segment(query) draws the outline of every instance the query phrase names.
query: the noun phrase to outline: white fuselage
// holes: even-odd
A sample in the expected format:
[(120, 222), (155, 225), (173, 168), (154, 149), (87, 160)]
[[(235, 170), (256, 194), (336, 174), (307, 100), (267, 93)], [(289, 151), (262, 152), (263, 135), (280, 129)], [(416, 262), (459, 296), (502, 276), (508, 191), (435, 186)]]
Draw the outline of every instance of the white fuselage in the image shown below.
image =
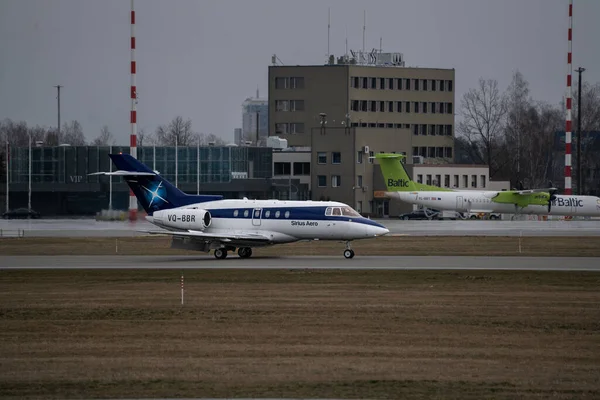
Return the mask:
[(600, 198), (593, 196), (573, 196), (557, 195), (552, 204), (550, 214), (547, 206), (539, 205), (530, 205), (523, 208), (518, 208), (514, 204), (498, 203), (492, 200), (493, 195), (498, 192), (472, 191), (459, 191), (451, 192), (441, 191), (437, 192), (421, 191), (417, 192), (386, 192), (387, 196), (409, 203), (440, 210), (463, 212), (472, 212), (493, 213), (546, 215), (569, 216), (600, 216)]
[[(337, 202), (325, 202), (233, 199), (199, 203), (177, 208), (158, 211), (146, 218), (156, 226), (171, 230), (200, 230), (206, 233), (234, 235), (239, 234), (259, 234), (268, 236), (272, 243), (286, 243), (302, 240), (351, 240), (371, 238), (390, 232), (383, 225), (362, 216), (345, 204)], [(209, 210), (211, 222), (208, 227), (202, 229), (198, 216), (192, 222), (184, 210)], [(183, 216), (179, 221), (173, 221), (176, 213)]]

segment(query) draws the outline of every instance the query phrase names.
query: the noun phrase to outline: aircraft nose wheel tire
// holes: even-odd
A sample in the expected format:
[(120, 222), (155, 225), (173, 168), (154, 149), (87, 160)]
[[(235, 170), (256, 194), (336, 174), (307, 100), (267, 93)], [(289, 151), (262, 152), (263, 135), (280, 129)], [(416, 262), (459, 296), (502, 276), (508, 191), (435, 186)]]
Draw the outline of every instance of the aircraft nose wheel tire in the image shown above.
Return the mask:
[(248, 247), (244, 248), (239, 248), (238, 250), (238, 254), (240, 258), (247, 258), (251, 257), (252, 253), (252, 249)]
[(355, 254), (353, 250), (349, 249), (348, 249), (344, 251), (344, 257), (348, 259), (349, 259), (353, 258)]
[(225, 259), (227, 256), (227, 251), (223, 249), (216, 249), (214, 252), (214, 254), (215, 258), (220, 259)]

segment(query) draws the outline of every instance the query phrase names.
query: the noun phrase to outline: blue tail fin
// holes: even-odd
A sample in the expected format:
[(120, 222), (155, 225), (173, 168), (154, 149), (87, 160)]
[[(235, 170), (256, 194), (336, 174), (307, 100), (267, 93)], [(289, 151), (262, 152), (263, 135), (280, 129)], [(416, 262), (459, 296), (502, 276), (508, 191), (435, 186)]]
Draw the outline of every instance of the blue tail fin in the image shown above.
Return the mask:
[[(174, 208), (192, 204), (224, 199), (222, 195), (189, 195), (181, 191), (166, 180), (129, 154), (109, 154), (109, 156), (119, 171), (126, 171), (128, 174), (121, 174), (131, 189), (146, 212), (150, 215), (155, 211)], [(135, 173), (143, 173), (138, 175)]]

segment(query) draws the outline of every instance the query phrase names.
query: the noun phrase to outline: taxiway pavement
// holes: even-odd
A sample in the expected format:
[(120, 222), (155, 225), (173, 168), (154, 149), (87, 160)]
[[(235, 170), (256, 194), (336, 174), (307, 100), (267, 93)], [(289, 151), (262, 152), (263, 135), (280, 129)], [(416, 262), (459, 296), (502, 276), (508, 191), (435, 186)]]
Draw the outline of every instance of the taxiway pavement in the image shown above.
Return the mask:
[(217, 260), (211, 255), (200, 255), (198, 256), (5, 256), (0, 258), (0, 270), (17, 269), (328, 269), (351, 270), (446, 270), (450, 269), (473, 270), (524, 270), (547, 271), (600, 271), (600, 259), (592, 257), (494, 257), (470, 256), (357, 256), (349, 261), (341, 255), (328, 257), (316, 256), (292, 257), (260, 257), (245, 259), (232, 255), (224, 260)]
[[(391, 235), (432, 236), (600, 236), (600, 220), (560, 221), (562, 220), (540, 221), (527, 220), (523, 221), (453, 221), (449, 220), (439, 221), (406, 221), (395, 219), (383, 219), (377, 220), (389, 229)], [(20, 236), (29, 237), (126, 237), (147, 235), (137, 230), (157, 230), (158, 228), (143, 220), (132, 223), (128, 221), (104, 222), (91, 219), (65, 220), (39, 219), (41, 220), (0, 220), (0, 237)]]

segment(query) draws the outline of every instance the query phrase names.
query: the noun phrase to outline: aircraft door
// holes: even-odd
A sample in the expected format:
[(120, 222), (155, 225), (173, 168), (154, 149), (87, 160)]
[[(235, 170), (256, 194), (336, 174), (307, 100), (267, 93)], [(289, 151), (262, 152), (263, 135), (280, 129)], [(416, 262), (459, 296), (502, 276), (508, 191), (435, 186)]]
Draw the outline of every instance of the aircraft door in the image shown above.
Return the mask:
[(262, 209), (263, 208), (255, 208), (253, 212), (252, 218), (252, 222), (253, 226), (259, 226), (261, 225)]
[(466, 210), (466, 206), (465, 201), (466, 201), (463, 196), (457, 196), (456, 201), (456, 207), (458, 211), (464, 211)]

